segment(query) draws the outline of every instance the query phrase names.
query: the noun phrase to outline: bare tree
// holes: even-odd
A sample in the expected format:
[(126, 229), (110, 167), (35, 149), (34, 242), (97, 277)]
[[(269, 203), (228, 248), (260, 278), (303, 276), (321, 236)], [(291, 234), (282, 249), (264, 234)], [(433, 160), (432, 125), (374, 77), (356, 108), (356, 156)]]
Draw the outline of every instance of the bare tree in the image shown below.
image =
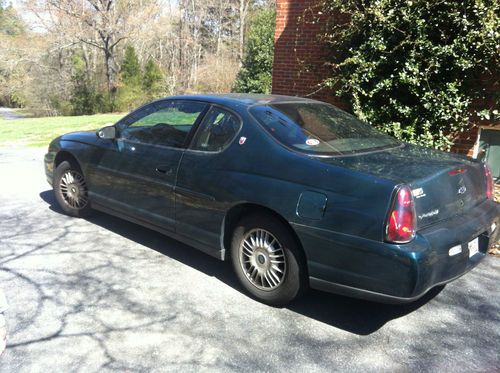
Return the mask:
[(117, 56), (117, 48), (120, 43), (145, 26), (147, 20), (154, 19), (160, 10), (155, 0), (142, 0), (138, 1), (128, 0), (47, 0), (42, 3), (43, 11), (50, 16), (44, 22), (48, 29), (53, 29), (71, 39), (96, 48), (103, 52), (107, 88), (110, 93), (116, 90), (118, 69)]

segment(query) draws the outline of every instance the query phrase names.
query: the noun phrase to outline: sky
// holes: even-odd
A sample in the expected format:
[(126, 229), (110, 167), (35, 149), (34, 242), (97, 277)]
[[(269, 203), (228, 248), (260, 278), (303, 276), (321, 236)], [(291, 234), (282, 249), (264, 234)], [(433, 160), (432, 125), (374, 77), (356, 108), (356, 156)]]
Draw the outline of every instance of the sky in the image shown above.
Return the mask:
[[(6, 5), (12, 5), (16, 10), (19, 15), (30, 28), (33, 32), (44, 32), (45, 28), (40, 25), (40, 22), (37, 16), (31, 12), (26, 10), (23, 4), (24, 0), (5, 0)], [(176, 6), (178, 0), (156, 0), (161, 4), (163, 4), (164, 9), (171, 9)]]
[(39, 18), (48, 20), (48, 17), (43, 18), (43, 13), (36, 15), (31, 11), (26, 9), (24, 5), (25, 0), (3, 0), (8, 4), (10, 3), (14, 8), (18, 14), (28, 26), (30, 30), (38, 33), (42, 33), (46, 31), (45, 27), (42, 26)]
[(45, 30), (41, 26), (37, 26), (39, 22), (36, 15), (31, 12), (26, 11), (23, 4), (23, 0), (7, 0), (6, 3), (12, 5), (17, 12), (17, 13), (29, 27), (33, 31), (38, 32), (42, 32)]

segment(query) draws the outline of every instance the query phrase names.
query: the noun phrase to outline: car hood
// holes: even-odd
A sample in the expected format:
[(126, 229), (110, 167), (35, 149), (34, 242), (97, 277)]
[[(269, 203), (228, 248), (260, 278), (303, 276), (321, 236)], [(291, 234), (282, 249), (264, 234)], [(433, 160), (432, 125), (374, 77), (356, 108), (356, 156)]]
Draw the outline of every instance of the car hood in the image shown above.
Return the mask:
[(90, 130), (86, 131), (80, 131), (68, 133), (61, 136), (60, 139), (64, 141), (74, 141), (88, 143), (94, 143), (97, 138), (96, 131), (98, 130)]

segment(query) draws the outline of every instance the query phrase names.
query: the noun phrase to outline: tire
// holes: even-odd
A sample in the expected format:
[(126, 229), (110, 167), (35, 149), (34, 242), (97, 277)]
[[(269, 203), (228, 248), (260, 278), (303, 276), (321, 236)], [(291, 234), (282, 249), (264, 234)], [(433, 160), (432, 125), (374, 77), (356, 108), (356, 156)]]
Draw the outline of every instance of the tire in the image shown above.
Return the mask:
[(85, 217), (90, 214), (91, 210), (87, 186), (82, 172), (78, 166), (66, 161), (64, 161), (57, 166), (54, 174), (53, 187), (56, 199), (61, 208), (67, 215), (75, 217)]
[(253, 214), (241, 219), (234, 230), (231, 245), (231, 259), (234, 270), (241, 284), (252, 297), (263, 303), (277, 307), (284, 306), (300, 296), (307, 287), (305, 262), (304, 257), (297, 241), (288, 227), (276, 218), (268, 214)]

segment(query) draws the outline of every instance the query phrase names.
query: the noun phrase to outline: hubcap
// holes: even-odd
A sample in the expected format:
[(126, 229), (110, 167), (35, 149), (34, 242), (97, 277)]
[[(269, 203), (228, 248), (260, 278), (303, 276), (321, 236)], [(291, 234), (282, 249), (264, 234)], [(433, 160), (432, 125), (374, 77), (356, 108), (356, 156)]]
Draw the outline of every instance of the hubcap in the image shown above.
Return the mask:
[(261, 229), (254, 229), (247, 233), (241, 242), (239, 252), (240, 265), (251, 284), (261, 290), (270, 291), (280, 286), (283, 281), (286, 271), (286, 259), (283, 248), (279, 241), (268, 231)]
[(74, 170), (67, 170), (63, 175), (60, 182), (60, 189), (61, 195), (66, 203), (70, 207), (79, 209), (83, 208), (87, 205), (88, 201), (88, 194), (86, 184), (84, 179), (81, 174)]

